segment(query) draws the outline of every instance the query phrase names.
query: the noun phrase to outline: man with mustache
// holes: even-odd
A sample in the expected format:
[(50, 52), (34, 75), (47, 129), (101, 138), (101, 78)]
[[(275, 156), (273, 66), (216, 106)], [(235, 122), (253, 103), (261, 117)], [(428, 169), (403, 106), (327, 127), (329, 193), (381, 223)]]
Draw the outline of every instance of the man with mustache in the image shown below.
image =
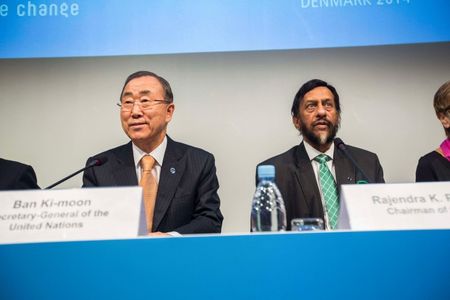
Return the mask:
[[(340, 124), (340, 115), (341, 111), (339, 97), (335, 88), (326, 82), (318, 79), (314, 79), (304, 83), (295, 96), (291, 110), (293, 123), (303, 137), (303, 141), (298, 145), (279, 155), (264, 161), (259, 165), (274, 165), (276, 169), (276, 182), (284, 199), (289, 230), (291, 226), (290, 221), (295, 218), (323, 218), (326, 229), (335, 229), (338, 221), (340, 204), (339, 199), (340, 185), (362, 182), (365, 178), (357, 171), (349, 159), (335, 145), (334, 140)], [(368, 151), (347, 145), (347, 149), (367, 176), (369, 181), (373, 183), (384, 183), (383, 171), (379, 161), (377, 155)]]
[(146, 231), (149, 235), (167, 235), (203, 233), (220, 233), (223, 218), (219, 208), (220, 202), (217, 192), (219, 187), (213, 155), (201, 149), (177, 142), (166, 135), (168, 124), (171, 120), (174, 112), (173, 94), (169, 83), (162, 77), (149, 71), (139, 71), (130, 75), (126, 80), (120, 96), (120, 117), (123, 130), (131, 140), (129, 143), (101, 153), (88, 159), (87, 165), (97, 158), (106, 161), (103, 165), (88, 169), (83, 176), (83, 187), (131, 186), (139, 184), (143, 189), (143, 208)]

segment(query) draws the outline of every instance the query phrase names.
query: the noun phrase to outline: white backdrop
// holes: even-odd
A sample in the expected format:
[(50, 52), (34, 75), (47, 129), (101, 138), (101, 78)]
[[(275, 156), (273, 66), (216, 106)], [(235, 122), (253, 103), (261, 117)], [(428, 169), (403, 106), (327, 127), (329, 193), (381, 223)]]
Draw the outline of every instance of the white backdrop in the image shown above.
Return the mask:
[[(377, 153), (383, 165), (387, 182), (413, 182), (418, 158), (437, 147), (444, 137), (444, 132), (434, 113), (431, 101), (437, 88), (450, 78), (450, 43), (433, 44), (259, 52), (194, 54), (93, 58), (0, 60), (0, 156), (30, 164), (35, 168), (40, 186), (44, 187), (82, 167), (89, 156), (126, 142), (127, 138), (120, 127), (117, 103), (123, 82), (130, 73), (139, 70), (149, 70), (158, 73), (170, 82), (174, 91), (176, 108), (174, 118), (169, 127), (169, 135), (176, 140), (203, 148), (215, 155), (224, 217), (223, 232), (248, 232), (251, 199), (254, 191), (255, 166), (258, 162), (282, 152), (299, 143), (301, 139), (291, 122), (290, 107), (294, 96), (301, 84), (312, 78), (324, 79), (336, 87), (341, 97), (342, 109), (342, 127), (338, 134), (345, 142)], [(81, 187), (80, 175), (57, 188)]]

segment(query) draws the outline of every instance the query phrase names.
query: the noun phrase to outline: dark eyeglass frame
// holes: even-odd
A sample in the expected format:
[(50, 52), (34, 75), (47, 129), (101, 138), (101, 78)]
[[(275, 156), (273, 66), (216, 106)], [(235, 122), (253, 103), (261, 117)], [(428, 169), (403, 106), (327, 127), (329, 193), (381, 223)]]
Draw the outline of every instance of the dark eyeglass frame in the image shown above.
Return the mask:
[(170, 104), (171, 102), (167, 100), (163, 100), (158, 99), (154, 100), (146, 100), (146, 101), (143, 105), (143, 102), (138, 100), (134, 101), (133, 102), (129, 108), (125, 107), (123, 103), (116, 103), (117, 107), (118, 105), (122, 111), (127, 112), (132, 111), (132, 110), (135, 104), (139, 106), (141, 110), (145, 110), (152, 109), (155, 105), (163, 103), (166, 104)]

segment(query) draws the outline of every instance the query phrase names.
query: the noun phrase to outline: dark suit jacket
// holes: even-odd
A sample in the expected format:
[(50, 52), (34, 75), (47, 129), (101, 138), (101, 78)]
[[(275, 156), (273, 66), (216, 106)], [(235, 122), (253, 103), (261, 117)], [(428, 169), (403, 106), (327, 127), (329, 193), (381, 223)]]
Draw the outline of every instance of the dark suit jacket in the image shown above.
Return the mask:
[[(220, 211), (220, 201), (217, 192), (219, 186), (216, 174), (215, 162), (213, 155), (203, 150), (174, 141), (167, 136), (168, 141), (160, 176), (154, 214), (153, 231), (169, 232), (174, 231), (184, 234), (203, 233), (220, 233), (223, 217)], [(93, 187), (134, 186), (138, 185), (132, 149), (132, 142), (126, 144), (102, 153), (88, 159), (87, 164), (97, 157), (107, 157), (108, 161), (103, 165), (86, 170), (83, 177), (83, 187)]]
[[(276, 183), (283, 197), (286, 208), (288, 231), (292, 225), (290, 224), (291, 220), (295, 218), (324, 218), (324, 211), (319, 190), (310, 159), (303, 143), (292, 148), (286, 152), (262, 162), (258, 165), (274, 165), (276, 170)], [(347, 149), (372, 182), (380, 183), (384, 183), (383, 171), (379, 161), (377, 155), (368, 151), (347, 145)], [(335, 147), (334, 156), (334, 160), (338, 192), (340, 192), (340, 185), (345, 184), (352, 184), (362, 179), (350, 161), (346, 158), (342, 152)]]
[(444, 181), (450, 181), (450, 162), (444, 157), (436, 151), (433, 151), (420, 158), (416, 171), (416, 182), (421, 182)]
[(0, 190), (9, 190), (32, 189), (39, 189), (37, 182), (36, 175), (32, 167), (18, 162), (2, 159), (0, 157)]

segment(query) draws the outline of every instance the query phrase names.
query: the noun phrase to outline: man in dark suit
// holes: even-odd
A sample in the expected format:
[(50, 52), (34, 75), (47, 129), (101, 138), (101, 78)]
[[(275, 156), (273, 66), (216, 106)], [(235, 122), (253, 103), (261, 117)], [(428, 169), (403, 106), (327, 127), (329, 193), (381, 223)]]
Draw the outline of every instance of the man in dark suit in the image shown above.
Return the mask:
[[(154, 235), (206, 233), (220, 233), (223, 217), (220, 211), (220, 201), (217, 192), (219, 187), (213, 155), (203, 150), (174, 141), (166, 135), (167, 124), (171, 121), (175, 107), (173, 101), (173, 94), (169, 83), (163, 78), (151, 72), (140, 71), (130, 75), (125, 82), (120, 99), (122, 128), (131, 140), (126, 144), (89, 158), (87, 164), (97, 157), (103, 157), (107, 159), (106, 164), (86, 170), (83, 177), (83, 187), (104, 186), (131, 186), (140, 184), (144, 191), (144, 202), (148, 231), (150, 235)], [(148, 170), (150, 178), (142, 173), (147, 169), (142, 162), (149, 157), (153, 162)], [(146, 194), (152, 195), (155, 180), (156, 186), (154, 198), (147, 205)]]
[(7, 160), (0, 158), (0, 190), (10, 190), (33, 189), (39, 189), (37, 182), (36, 175), (32, 167), (15, 161)]
[(276, 181), (285, 202), (288, 225), (290, 230), (290, 221), (295, 218), (322, 218), (328, 230), (336, 228), (340, 204), (339, 199), (340, 185), (345, 184), (351, 184), (366, 181), (373, 183), (384, 183), (382, 168), (376, 154), (355, 147), (347, 146), (348, 151), (369, 178), (362, 177), (348, 158), (333, 143), (340, 124), (340, 107), (339, 96), (335, 88), (322, 80), (314, 79), (305, 83), (299, 90), (294, 99), (291, 111), (294, 125), (299, 131), (303, 137), (303, 141), (286, 152), (262, 162), (260, 165), (274, 165), (276, 169)]

